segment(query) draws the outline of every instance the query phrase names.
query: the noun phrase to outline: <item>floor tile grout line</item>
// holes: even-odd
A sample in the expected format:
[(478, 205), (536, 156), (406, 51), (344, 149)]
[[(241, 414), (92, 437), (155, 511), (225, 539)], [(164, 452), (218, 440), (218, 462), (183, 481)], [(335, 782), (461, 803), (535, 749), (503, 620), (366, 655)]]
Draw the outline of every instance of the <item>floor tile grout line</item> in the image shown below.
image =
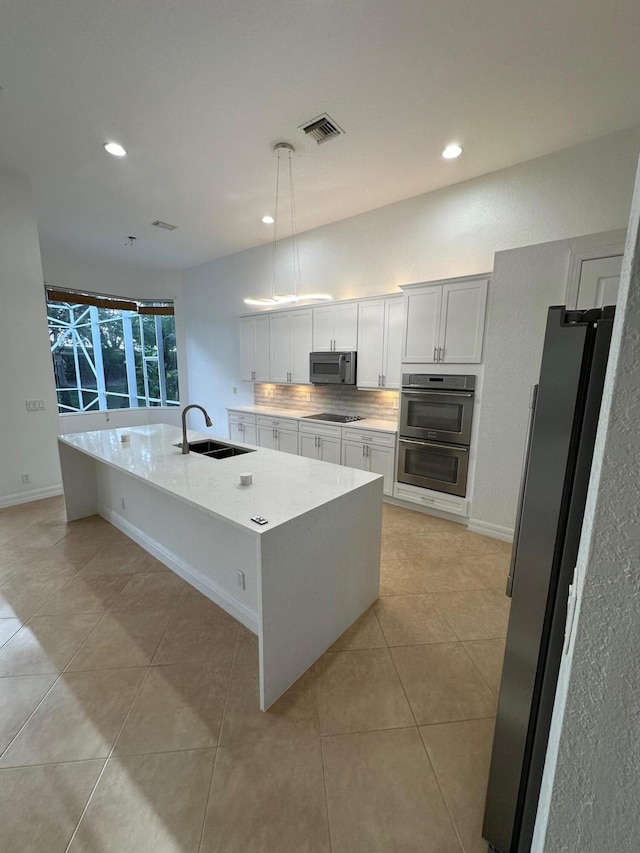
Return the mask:
[(63, 674), (62, 672), (57, 674), (57, 676), (54, 681), (38, 703), (33, 709), (27, 718), (11, 740), (1, 752), (0, 750), (0, 761), (14, 743), (31, 719), (60, 680)]
[(475, 642), (473, 641), (460, 641), (465, 653), (469, 659), (480, 676), (482, 681), (493, 696), (497, 699), (497, 692), (492, 688), (487, 679), (484, 675), (468, 650), (465, 645), (465, 642)]
[(229, 673), (226, 693), (222, 713), (220, 719), (220, 725), (217, 737), (217, 741), (212, 765), (206, 801), (203, 816), (198, 847), (198, 853), (200, 853), (204, 839), (205, 828), (212, 788), (215, 768), (218, 758), (218, 752), (220, 748), (220, 742), (230, 690), (234, 664), (236, 657), (239, 641), (239, 629), (237, 629), (233, 655), (229, 669)]
[(418, 728), (418, 734), (424, 753), (431, 769), (439, 791), (448, 814), (454, 831), (460, 847), (460, 853), (466, 853), (465, 847), (464, 845), (450, 806), (440, 782), (438, 775), (429, 755), (427, 747), (419, 727)]
[(327, 825), (327, 834), (329, 846), (329, 853), (333, 852), (333, 843), (331, 835), (331, 823), (329, 809), (326, 780), (326, 772), (323, 747), (323, 739), (321, 731), (320, 708), (317, 677), (314, 664), (310, 668), (312, 673), (314, 696), (315, 716), (317, 725), (322, 771), (323, 787), (325, 799), (325, 810)]
[(206, 746), (204, 747), (191, 747), (175, 749), (149, 750), (151, 751), (125, 753), (120, 755), (102, 756), (41, 762), (31, 764), (11, 765), (4, 767), (0, 767), (0, 774), (6, 771), (28, 769), (38, 767), (78, 764), (97, 761), (106, 762), (109, 760), (117, 760), (154, 755), (173, 754), (187, 752), (195, 752), (216, 750), (217, 748), (213, 746)]
[[(112, 745), (106, 758), (104, 764), (92, 789), (67, 845), (64, 853), (68, 853), (82, 821), (88, 809), (92, 799), (111, 759), (118, 740), (130, 716), (133, 707), (148, 673), (151, 664), (144, 667), (144, 673), (139, 683), (124, 719), (113, 741)], [(156, 651), (167, 629), (168, 625), (176, 610), (184, 594), (184, 589), (183, 592), (177, 599), (175, 606), (156, 647)], [(103, 620), (99, 620), (98, 624)]]

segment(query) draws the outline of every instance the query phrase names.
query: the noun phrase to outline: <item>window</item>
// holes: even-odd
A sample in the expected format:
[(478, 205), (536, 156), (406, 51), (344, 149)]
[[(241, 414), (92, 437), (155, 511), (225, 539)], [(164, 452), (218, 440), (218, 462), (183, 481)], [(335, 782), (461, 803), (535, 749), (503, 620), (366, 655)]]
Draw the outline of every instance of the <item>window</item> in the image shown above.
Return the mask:
[(179, 405), (177, 353), (173, 304), (167, 301), (143, 302), (56, 289), (47, 287), (47, 313), (59, 412), (64, 413), (142, 407)]

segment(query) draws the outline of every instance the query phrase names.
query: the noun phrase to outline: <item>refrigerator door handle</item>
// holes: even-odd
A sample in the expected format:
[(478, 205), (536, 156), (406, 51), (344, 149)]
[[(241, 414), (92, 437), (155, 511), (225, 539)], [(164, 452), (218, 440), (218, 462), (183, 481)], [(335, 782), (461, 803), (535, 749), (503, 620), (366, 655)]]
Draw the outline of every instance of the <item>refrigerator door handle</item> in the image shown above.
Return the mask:
[(517, 560), (518, 544), (520, 533), (522, 518), (523, 506), (529, 467), (532, 437), (538, 390), (538, 384), (532, 385), (529, 406), (529, 417), (526, 436), (526, 447), (523, 461), (520, 490), (517, 507), (517, 512), (512, 551), (506, 590), (506, 595), (512, 598), (512, 593), (515, 574), (515, 568)]

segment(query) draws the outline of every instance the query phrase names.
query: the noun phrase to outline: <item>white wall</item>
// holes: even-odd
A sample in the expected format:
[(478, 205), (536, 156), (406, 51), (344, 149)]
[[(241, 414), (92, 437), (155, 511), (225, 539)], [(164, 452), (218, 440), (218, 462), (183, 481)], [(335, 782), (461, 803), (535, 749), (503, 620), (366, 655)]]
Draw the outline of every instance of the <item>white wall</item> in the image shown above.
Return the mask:
[(532, 850), (631, 853), (639, 850), (638, 769), (640, 762), (638, 723), (640, 695), (640, 598), (638, 594), (638, 569), (640, 565), (640, 531), (638, 521), (640, 498), (640, 232), (640, 174), (639, 170), (619, 293), (617, 310), (576, 570), (578, 601), (569, 653), (562, 662)]
[[(301, 235), (300, 246), (303, 290), (330, 292), (336, 299), (393, 292), (400, 284), (491, 271), (496, 251), (627, 227), (634, 173), (640, 147), (640, 128), (635, 128), (466, 182), (363, 214)], [(271, 282), (271, 247), (267, 245), (187, 270), (184, 275), (190, 398), (207, 406), (218, 427), (225, 425), (225, 406), (252, 402), (251, 385), (240, 382), (237, 315), (247, 310), (242, 301), (245, 295), (268, 292)], [(542, 327), (528, 321), (528, 312), (519, 308), (523, 297), (541, 310), (551, 303), (560, 274), (566, 280), (566, 269), (560, 264), (548, 264), (549, 279), (542, 284), (533, 281), (534, 293), (526, 293), (504, 280), (504, 297), (496, 307), (496, 316), (517, 319), (520, 326), (517, 340), (536, 358)], [(490, 496), (482, 507), (488, 522), (506, 526), (513, 523), (511, 507), (516, 497), (507, 495), (503, 505), (492, 507)], [(491, 367), (489, 360), (504, 356), (487, 346), (487, 372)], [(512, 454), (519, 477), (518, 444)], [(501, 335), (503, 330), (492, 326), (489, 335)], [(286, 244), (278, 257), (288, 257)], [(530, 384), (526, 374), (520, 380)], [(518, 418), (513, 427), (520, 430)]]
[[(0, 506), (26, 498), (29, 494), (43, 496), (58, 486), (60, 477), (55, 437), (58, 420), (55, 390), (49, 348), (41, 263), (36, 222), (32, 213), (30, 186), (26, 179), (0, 171), (0, 296), (2, 303), (0, 314), (0, 434), (2, 438), (0, 449)], [(27, 412), (24, 400), (33, 398), (45, 400), (46, 411)], [(21, 484), (21, 474), (30, 474), (31, 484)]]
[[(60, 491), (60, 476), (56, 440), (57, 432), (97, 428), (105, 416), (87, 415), (84, 421), (75, 416), (61, 426), (58, 414), (51, 358), (49, 348), (43, 282), (44, 277), (52, 284), (145, 298), (176, 297), (176, 325), (179, 367), (181, 374), (181, 393), (187, 396), (183, 314), (181, 302), (182, 280), (179, 272), (161, 270), (151, 271), (103, 263), (74, 256), (46, 245), (41, 259), (36, 222), (33, 214), (30, 187), (27, 178), (0, 171), (0, 294), (2, 301), (0, 316), (0, 400), (0, 433), (3, 439), (0, 451), (0, 506), (43, 496)], [(46, 411), (26, 412), (25, 399), (44, 399)], [(121, 411), (113, 416), (118, 425), (130, 425), (127, 413)], [(166, 412), (165, 420), (176, 422), (176, 412)], [(152, 422), (160, 415), (156, 412), (145, 416), (145, 422)], [(28, 485), (21, 482), (21, 474), (30, 474), (31, 481)], [(131, 424), (141, 416), (133, 412)]]
[(625, 231), (621, 230), (598, 235), (546, 243), (497, 253), (495, 258), (493, 282), (490, 292), (485, 349), (485, 367), (482, 416), (480, 420), (471, 526), (482, 533), (491, 529), (509, 536), (513, 532), (528, 418), (531, 386), (537, 382), (541, 360), (548, 306), (564, 304), (571, 253), (579, 254), (596, 246), (624, 245)]

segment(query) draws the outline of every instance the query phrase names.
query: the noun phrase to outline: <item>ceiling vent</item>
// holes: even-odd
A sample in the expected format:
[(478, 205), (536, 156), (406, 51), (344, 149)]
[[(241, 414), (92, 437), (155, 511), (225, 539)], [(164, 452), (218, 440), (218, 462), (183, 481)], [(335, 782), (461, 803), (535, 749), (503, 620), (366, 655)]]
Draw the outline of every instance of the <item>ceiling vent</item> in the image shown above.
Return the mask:
[(177, 226), (171, 224), (160, 220), (157, 220), (151, 223), (152, 225), (165, 230), (170, 231), (176, 230)]
[(319, 117), (301, 126), (300, 129), (307, 135), (316, 140), (318, 145), (345, 133), (334, 120), (330, 118), (326, 113)]

